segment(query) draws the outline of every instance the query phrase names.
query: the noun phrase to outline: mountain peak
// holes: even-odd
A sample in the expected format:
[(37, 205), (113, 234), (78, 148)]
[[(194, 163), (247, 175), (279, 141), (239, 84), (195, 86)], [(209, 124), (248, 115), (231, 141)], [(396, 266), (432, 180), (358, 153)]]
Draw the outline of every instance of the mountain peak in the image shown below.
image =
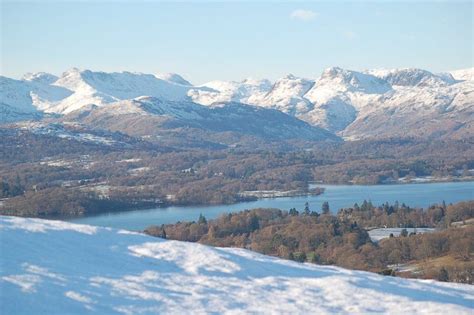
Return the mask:
[(390, 90), (391, 86), (387, 82), (368, 73), (363, 73), (351, 70), (346, 70), (339, 67), (332, 67), (324, 70), (316, 85), (318, 88), (323, 86), (330, 87), (335, 90), (342, 91), (362, 92), (370, 94), (382, 94)]
[(445, 86), (454, 83), (453, 80), (446, 76), (440, 75), (436, 75), (426, 70), (421, 69), (417, 68), (398, 68), (394, 69), (379, 69), (366, 71), (366, 73), (377, 77), (388, 82), (393, 86)]
[(458, 69), (460, 70), (449, 71), (449, 72), (453, 77), (455, 80), (462, 81), (473, 81), (474, 79), (474, 67), (470, 67), (472, 68)]
[(267, 79), (257, 79), (252, 77), (248, 77), (241, 81), (242, 84), (254, 85), (257, 86), (261, 85), (266, 86), (270, 86), (271, 84), (271, 82)]
[(293, 80), (297, 79), (297, 77), (290, 73), (289, 73), (282, 78), (283, 79)]
[(334, 67), (329, 67), (323, 70), (323, 71), (322, 75), (333, 76), (337, 75), (347, 70), (345, 70), (337, 66), (332, 66)]
[(52, 74), (44, 72), (37, 72), (35, 73), (29, 73), (25, 74), (22, 78), (22, 80), (26, 81), (42, 83), (43, 84), (51, 84), (58, 80), (58, 77)]
[(155, 74), (155, 77), (159, 79), (171, 82), (182, 85), (188, 86), (192, 86), (192, 84), (181, 76), (181, 75), (174, 73), (157, 73), (159, 74)]

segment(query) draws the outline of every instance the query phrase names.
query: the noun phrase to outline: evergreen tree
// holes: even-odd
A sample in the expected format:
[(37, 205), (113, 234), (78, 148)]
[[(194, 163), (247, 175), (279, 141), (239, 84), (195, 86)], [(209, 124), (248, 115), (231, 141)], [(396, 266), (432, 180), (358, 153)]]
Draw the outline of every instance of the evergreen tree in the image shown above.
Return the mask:
[(409, 236), (408, 235), (408, 232), (406, 228), (405, 228), (401, 230), (400, 236), (405, 237)]
[(258, 218), (254, 213), (250, 218), (249, 227), (251, 232), (252, 232), (259, 229), (259, 222)]
[(165, 229), (163, 224), (162, 223), (161, 230), (162, 230), (161, 234), (161, 238), (166, 239), (167, 237)]
[(440, 271), (438, 275), (438, 281), (442, 281), (445, 282), (449, 281), (449, 275), (447, 270), (443, 267), (440, 270)]
[(356, 221), (355, 220), (352, 224), (351, 222), (351, 227), (350, 225), (351, 231), (358, 228), (358, 225)]
[(372, 210), (374, 207), (371, 201), (369, 199), (367, 206), (368, 204), (368, 209), (366, 210)]
[(207, 220), (206, 220), (205, 216), (201, 215), (203, 214), (201, 212), (198, 220), (198, 224), (207, 224)]
[(309, 203), (307, 202), (306, 201), (304, 209), (304, 213), (305, 215), (309, 215), (310, 214)]
[(322, 213), (325, 214), (329, 214), (330, 212), (329, 204), (326, 200), (324, 203), (323, 201), (322, 208)]
[(364, 200), (361, 206), (361, 211), (365, 211), (369, 210), (368, 207), (368, 202), (365, 200)]
[(299, 212), (295, 209), (297, 208), (291, 208), (289, 211), (289, 215), (292, 216), (298, 216), (299, 214)]

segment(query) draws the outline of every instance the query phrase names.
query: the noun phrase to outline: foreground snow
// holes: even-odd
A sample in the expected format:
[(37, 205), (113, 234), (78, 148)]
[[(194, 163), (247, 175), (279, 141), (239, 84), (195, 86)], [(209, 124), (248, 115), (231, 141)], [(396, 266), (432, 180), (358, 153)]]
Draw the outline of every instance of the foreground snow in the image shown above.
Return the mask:
[(365, 313), (376, 312), (413, 314), (417, 313), (430, 314), (450, 312), (454, 314), (472, 314), (474, 301), (474, 286), (424, 281), (408, 280), (326, 266), (309, 265), (273, 258), (242, 249), (214, 248), (192, 243), (162, 240), (131, 232), (53, 221), (7, 217), (0, 217), (1, 247), (0, 291), (0, 313), (5, 314), (72, 314), (93, 312), (101, 314), (119, 313), (128, 314), (155, 313), (311, 313)]

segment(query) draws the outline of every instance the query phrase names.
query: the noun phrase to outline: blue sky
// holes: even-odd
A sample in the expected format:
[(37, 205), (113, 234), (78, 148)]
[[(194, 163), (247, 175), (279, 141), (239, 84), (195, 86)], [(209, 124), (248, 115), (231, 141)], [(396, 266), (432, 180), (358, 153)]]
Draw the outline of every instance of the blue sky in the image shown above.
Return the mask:
[(239, 80), (247, 77), (276, 79), (288, 73), (308, 77), (317, 77), (326, 67), (337, 66), (357, 70), (372, 68), (419, 67), (436, 72), (473, 66), (473, 2), (438, 1), (434, 2), (294, 2), (290, 3), (270, 2), (152, 2), (89, 2), (55, 2), (51, 1), (13, 2), (1, 0), (1, 75), (18, 78), (25, 72), (45, 71), (58, 74), (72, 67), (104, 71), (175, 72), (183, 75), (194, 83), (202, 83), (214, 79)]

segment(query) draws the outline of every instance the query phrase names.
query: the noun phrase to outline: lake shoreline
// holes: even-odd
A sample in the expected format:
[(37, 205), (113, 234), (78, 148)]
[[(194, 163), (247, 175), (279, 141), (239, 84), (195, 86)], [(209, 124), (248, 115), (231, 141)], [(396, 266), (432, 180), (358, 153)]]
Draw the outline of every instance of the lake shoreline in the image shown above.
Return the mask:
[(332, 186), (377, 186), (384, 185), (391, 186), (396, 185), (419, 184), (445, 183), (470, 182), (474, 182), (474, 176), (464, 177), (455, 177), (449, 178), (445, 177), (441, 178), (430, 178), (430, 176), (425, 177), (416, 177), (409, 181), (404, 181), (404, 180), (385, 182), (372, 184), (356, 183), (351, 181), (344, 183), (324, 183), (316, 181), (308, 182), (309, 185), (321, 185), (321, 187)]
[(246, 209), (265, 208), (271, 208), (287, 210), (295, 208), (299, 211), (304, 209), (307, 202), (311, 211), (321, 212), (322, 202), (328, 202), (332, 213), (336, 213), (339, 209), (350, 207), (356, 203), (361, 204), (364, 200), (371, 201), (375, 206), (388, 202), (392, 204), (396, 201), (407, 204), (411, 207), (426, 208), (434, 204), (441, 204), (444, 200), (447, 204), (461, 201), (474, 200), (474, 182), (452, 182), (448, 183), (413, 184), (393, 185), (326, 185), (324, 194), (315, 196), (264, 198), (258, 200), (242, 202), (226, 205), (186, 206), (174, 206), (108, 213), (65, 219), (70, 222), (113, 227), (134, 230), (141, 230), (152, 224), (162, 224), (175, 223), (179, 221), (196, 221), (201, 213), (208, 219), (215, 218), (224, 213), (238, 212)]

